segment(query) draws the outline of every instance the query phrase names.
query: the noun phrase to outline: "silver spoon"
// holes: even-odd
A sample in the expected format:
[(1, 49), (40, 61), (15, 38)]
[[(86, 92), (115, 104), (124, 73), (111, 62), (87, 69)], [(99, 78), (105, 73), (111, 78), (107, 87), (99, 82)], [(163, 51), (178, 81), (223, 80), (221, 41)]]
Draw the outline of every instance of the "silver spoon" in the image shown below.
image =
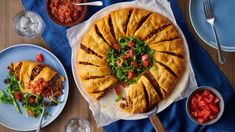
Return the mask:
[(72, 2), (72, 4), (77, 5), (82, 5), (95, 6), (102, 6), (103, 4), (103, 2), (101, 1), (95, 1), (93, 2), (79, 3)]

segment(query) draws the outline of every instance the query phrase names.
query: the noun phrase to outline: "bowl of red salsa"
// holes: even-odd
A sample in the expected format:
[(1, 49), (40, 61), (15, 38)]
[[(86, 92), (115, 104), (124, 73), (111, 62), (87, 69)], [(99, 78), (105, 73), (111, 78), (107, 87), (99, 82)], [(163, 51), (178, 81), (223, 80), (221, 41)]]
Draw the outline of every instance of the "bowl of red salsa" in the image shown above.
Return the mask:
[(82, 22), (85, 17), (87, 9), (87, 7), (85, 6), (79, 6), (72, 4), (72, 2), (77, 3), (82, 3), (87, 1), (85, 0), (46, 0), (46, 8), (48, 16), (50, 17), (52, 21), (58, 24), (63, 26), (70, 27), (75, 25), (81, 22)]
[(187, 98), (186, 105), (186, 109), (187, 113), (191, 120), (198, 124), (203, 125), (210, 125), (218, 121), (222, 115), (224, 110), (224, 102), (222, 97), (220, 93), (214, 88), (207, 86), (201, 86), (190, 93), (189, 97)]

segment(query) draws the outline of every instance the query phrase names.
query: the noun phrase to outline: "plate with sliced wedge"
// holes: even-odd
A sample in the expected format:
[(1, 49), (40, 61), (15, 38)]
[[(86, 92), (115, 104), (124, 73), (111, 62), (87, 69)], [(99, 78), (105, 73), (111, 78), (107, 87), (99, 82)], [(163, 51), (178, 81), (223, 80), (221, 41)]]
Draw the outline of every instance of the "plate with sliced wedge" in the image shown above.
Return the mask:
[[(12, 46), (5, 49), (0, 52), (0, 58), (1, 64), (0, 73), (0, 123), (8, 128), (13, 129), (19, 131), (29, 131), (36, 130), (38, 125), (40, 115), (41, 115), (43, 107), (46, 107), (46, 113), (44, 116), (42, 123), (42, 128), (49, 124), (59, 116), (65, 105), (67, 100), (69, 88), (68, 80), (66, 72), (63, 66), (57, 58), (50, 52), (42, 47), (30, 44), (18, 44), (13, 46)], [(45, 105), (44, 98), (51, 99)]]

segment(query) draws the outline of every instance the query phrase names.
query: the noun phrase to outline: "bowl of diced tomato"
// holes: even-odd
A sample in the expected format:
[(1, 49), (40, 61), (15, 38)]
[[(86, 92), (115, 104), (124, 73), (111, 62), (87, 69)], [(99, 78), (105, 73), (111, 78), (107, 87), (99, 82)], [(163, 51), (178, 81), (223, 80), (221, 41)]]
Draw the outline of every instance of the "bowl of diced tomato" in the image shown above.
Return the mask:
[(207, 86), (201, 86), (190, 93), (189, 97), (187, 98), (186, 105), (186, 109), (187, 113), (191, 120), (201, 125), (210, 125), (218, 121), (222, 115), (224, 110), (224, 102), (222, 97), (220, 93), (214, 88)]

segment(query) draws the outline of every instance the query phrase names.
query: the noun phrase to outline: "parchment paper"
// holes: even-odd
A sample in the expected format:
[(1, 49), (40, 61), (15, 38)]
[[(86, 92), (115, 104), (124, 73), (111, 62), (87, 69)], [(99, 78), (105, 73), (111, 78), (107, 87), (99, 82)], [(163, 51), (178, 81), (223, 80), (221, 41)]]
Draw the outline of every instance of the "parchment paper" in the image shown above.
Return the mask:
[[(182, 32), (179, 28), (175, 20), (174, 16), (170, 7), (170, 3), (165, 0), (135, 0), (137, 1), (119, 3), (109, 6), (101, 10), (92, 16), (90, 19), (83, 23), (73, 27), (67, 30), (67, 36), (70, 44), (72, 48), (72, 66), (74, 78), (79, 90), (84, 97), (87, 101), (97, 123), (98, 127), (104, 126), (109, 124), (120, 119), (133, 120), (147, 118), (151, 114), (157, 112), (157, 113), (163, 110), (167, 107), (174, 102), (187, 97), (191, 90), (197, 88), (197, 84), (195, 78), (193, 70), (190, 63), (189, 56), (189, 52), (186, 41)], [(78, 75), (77, 64), (77, 52), (80, 46), (80, 40), (89, 27), (97, 20), (101, 18), (106, 15), (112, 11), (122, 8), (126, 8), (129, 7), (134, 7), (141, 8), (155, 12), (159, 13), (171, 20), (176, 27), (178, 31), (181, 35), (184, 41), (187, 57), (188, 62), (185, 73), (169, 97), (158, 103), (158, 107), (147, 113), (141, 114), (135, 114), (135, 115), (123, 112), (118, 108), (118, 104), (114, 101), (115, 97), (113, 90), (109, 90), (107, 94), (98, 101), (95, 101), (86, 93)]]

